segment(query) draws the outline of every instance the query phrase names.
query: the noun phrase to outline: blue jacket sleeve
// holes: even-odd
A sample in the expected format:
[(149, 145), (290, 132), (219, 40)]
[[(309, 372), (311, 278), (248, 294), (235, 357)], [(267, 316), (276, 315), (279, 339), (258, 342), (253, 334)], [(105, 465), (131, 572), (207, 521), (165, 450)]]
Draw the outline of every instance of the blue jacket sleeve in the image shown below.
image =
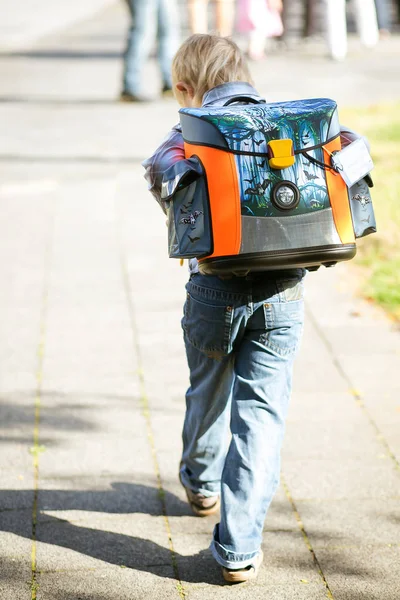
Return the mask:
[(142, 165), (145, 169), (145, 178), (148, 183), (148, 188), (162, 208), (164, 212), (166, 212), (164, 204), (161, 198), (161, 189), (164, 172), (170, 167), (177, 162), (185, 158), (183, 138), (179, 126), (175, 126), (151, 157), (143, 161)]

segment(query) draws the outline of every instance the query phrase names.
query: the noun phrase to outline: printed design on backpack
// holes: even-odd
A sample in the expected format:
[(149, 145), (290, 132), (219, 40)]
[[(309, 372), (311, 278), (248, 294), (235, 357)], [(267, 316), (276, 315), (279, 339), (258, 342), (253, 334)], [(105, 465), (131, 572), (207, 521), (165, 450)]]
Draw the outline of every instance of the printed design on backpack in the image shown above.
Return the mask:
[(353, 200), (359, 202), (362, 208), (367, 207), (365, 206), (371, 202), (370, 198), (364, 195), (358, 193), (352, 197)]
[(363, 237), (372, 233), (376, 232), (376, 223), (369, 186), (364, 178), (349, 189), (350, 206), (352, 217), (354, 230), (356, 238)]
[[(338, 135), (340, 131), (338, 120), (334, 118), (336, 110), (336, 104), (330, 100), (321, 99), (313, 102), (304, 101), (290, 102), (279, 104), (241, 106), (241, 111), (227, 107), (217, 114), (210, 114), (205, 118), (222, 133), (235, 156), (239, 177), (241, 208), (242, 215), (267, 217), (309, 213), (330, 207), (324, 167), (313, 161), (324, 162), (322, 146), (328, 139)], [(297, 156), (293, 166), (281, 170), (271, 169), (268, 162), (267, 151), (268, 142), (276, 139), (291, 139)], [(271, 192), (274, 185), (282, 181), (289, 181), (296, 185), (300, 193), (300, 200), (296, 208), (286, 214), (271, 201)], [(300, 153), (304, 150), (312, 160)]]
[[(193, 211), (195, 212), (191, 213), (186, 217), (184, 217), (179, 220), (179, 224), (190, 225), (192, 229), (194, 229), (196, 224), (196, 222), (199, 216), (203, 214), (203, 211)], [(187, 212), (181, 209), (181, 213)]]

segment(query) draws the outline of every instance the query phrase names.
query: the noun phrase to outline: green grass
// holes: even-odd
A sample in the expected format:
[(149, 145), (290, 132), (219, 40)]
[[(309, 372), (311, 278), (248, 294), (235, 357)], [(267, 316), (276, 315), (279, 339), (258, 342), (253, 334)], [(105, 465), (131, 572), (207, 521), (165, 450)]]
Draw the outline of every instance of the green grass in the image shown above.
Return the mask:
[(377, 233), (357, 241), (358, 252), (355, 262), (359, 266), (362, 280), (361, 291), (368, 298), (379, 304), (396, 320), (400, 320), (400, 103), (395, 104), (374, 106), (368, 108), (346, 109), (340, 111), (341, 122), (347, 126), (364, 135), (369, 139), (375, 167), (372, 173), (375, 186), (371, 191), (377, 223)]

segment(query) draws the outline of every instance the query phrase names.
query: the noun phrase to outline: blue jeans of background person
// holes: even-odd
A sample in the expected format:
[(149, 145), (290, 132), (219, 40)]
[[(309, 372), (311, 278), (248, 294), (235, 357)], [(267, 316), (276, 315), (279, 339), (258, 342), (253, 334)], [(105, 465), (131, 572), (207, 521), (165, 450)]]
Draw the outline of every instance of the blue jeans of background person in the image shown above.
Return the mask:
[(127, 41), (127, 45), (124, 57), (123, 91), (133, 94), (141, 93), (143, 68), (155, 42), (157, 41), (158, 59), (161, 71), (163, 87), (172, 88), (171, 75), (171, 67), (172, 59), (178, 47), (179, 41), (179, 26), (177, 0), (127, 0), (132, 19)]
[(280, 469), (280, 453), (291, 388), (293, 360), (301, 338), (304, 317), (303, 294), (303, 270), (298, 270), (267, 280), (265, 274), (250, 278), (236, 277), (225, 280), (212, 276), (192, 275), (186, 287), (187, 295), (182, 322), (187, 357), (190, 373), (190, 386), (186, 395), (186, 412), (183, 430), (183, 451), (180, 476), (184, 485), (207, 496), (221, 494), (221, 520), (215, 529), (211, 549), (218, 563), (229, 568), (242, 568), (249, 565), (260, 550), (265, 516), (278, 484)]
[(376, 12), (377, 12), (378, 26), (380, 30), (384, 30), (389, 31), (391, 30), (391, 4), (390, 0), (375, 0)]

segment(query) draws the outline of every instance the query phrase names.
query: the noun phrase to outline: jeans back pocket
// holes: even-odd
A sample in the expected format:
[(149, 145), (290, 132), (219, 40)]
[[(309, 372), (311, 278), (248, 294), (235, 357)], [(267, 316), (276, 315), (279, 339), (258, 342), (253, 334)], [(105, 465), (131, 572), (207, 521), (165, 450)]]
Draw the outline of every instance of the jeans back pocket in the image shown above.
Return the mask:
[(184, 311), (184, 316), (182, 322), (182, 327), (186, 337), (191, 344), (210, 358), (220, 359), (232, 351), (232, 328), (234, 312), (234, 307), (225, 303), (217, 304), (210, 304), (206, 298), (200, 300), (188, 291)]

